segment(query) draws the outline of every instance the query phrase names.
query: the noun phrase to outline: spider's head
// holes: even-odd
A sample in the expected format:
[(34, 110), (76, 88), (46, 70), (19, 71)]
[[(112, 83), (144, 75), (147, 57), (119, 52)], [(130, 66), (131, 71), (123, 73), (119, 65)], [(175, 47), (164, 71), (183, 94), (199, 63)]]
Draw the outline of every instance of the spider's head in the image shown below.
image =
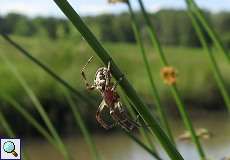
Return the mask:
[(102, 92), (105, 90), (106, 82), (106, 80), (107, 78), (109, 82), (110, 80), (112, 77), (112, 76), (109, 70), (107, 69), (109, 68), (103, 67), (102, 67), (98, 69), (95, 75), (94, 83), (97, 89)]

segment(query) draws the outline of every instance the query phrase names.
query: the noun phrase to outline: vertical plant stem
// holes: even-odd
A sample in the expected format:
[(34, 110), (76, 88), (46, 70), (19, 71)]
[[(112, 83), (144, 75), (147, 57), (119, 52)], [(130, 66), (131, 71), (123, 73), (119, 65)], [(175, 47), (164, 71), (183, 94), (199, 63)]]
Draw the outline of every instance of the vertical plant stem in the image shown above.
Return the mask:
[(205, 154), (198, 137), (197, 136), (191, 120), (188, 113), (185, 108), (185, 106), (182, 101), (180, 97), (179, 92), (176, 86), (172, 86), (174, 87), (171, 87), (171, 90), (176, 102), (181, 115), (183, 121), (185, 126), (190, 133), (191, 133), (191, 137), (193, 142), (194, 143), (199, 154), (201, 160), (206, 160), (206, 158)]
[(2, 127), (6, 133), (10, 138), (14, 138), (15, 136), (15, 135), (9, 124), (6, 119), (2, 112), (0, 110), (0, 123)]
[(168, 121), (167, 116), (161, 102), (160, 97), (155, 84), (153, 75), (151, 72), (150, 66), (148, 60), (144, 46), (141, 36), (140, 30), (138, 29), (138, 25), (137, 20), (134, 13), (131, 5), (129, 1), (127, 3), (131, 17), (133, 30), (135, 34), (136, 39), (140, 49), (145, 66), (147, 72), (151, 87), (152, 94), (155, 101), (156, 106), (158, 111), (161, 124), (165, 130), (171, 141), (175, 144), (175, 142), (172, 133), (171, 129), (170, 129)]
[(225, 102), (227, 108), (230, 113), (230, 97), (226, 88), (224, 82), (223, 78), (219, 69), (216, 61), (212, 52), (207, 43), (205, 39), (205, 37), (202, 31), (198, 22), (195, 17), (195, 16), (192, 11), (188, 8), (188, 14), (190, 18), (198, 36), (201, 43), (205, 51), (206, 52), (210, 62), (210, 67), (212, 70), (214, 75), (215, 81), (216, 79), (217, 84)]
[(12, 98), (8, 96), (6, 96), (4, 95), (3, 97), (5, 101), (9, 103), (11, 106), (12, 107), (22, 115), (24, 119), (34, 127), (46, 140), (56, 148), (59, 149), (57, 146), (57, 144), (55, 140), (50, 135), (46, 130), (46, 129), (39, 124), (35, 118), (31, 116), (31, 114), (22, 107), (17, 101)]
[(37, 65), (52, 77), (58, 82), (68, 89), (74, 94), (78, 97), (79, 100), (84, 101), (84, 102), (90, 104), (88, 105), (92, 105), (95, 103), (92, 100), (83, 95), (77, 90), (67, 82), (63, 79), (51, 69), (39, 60), (36, 58), (31, 55), (33, 54), (31, 54), (21, 46), (12, 40), (11, 38), (4, 34), (1, 34), (4, 39), (10, 44), (16, 48), (16, 49), (20, 51), (19, 53), (20, 53), (26, 57), (33, 62), (33, 63)]
[[(135, 142), (141, 147), (149, 153), (155, 158), (158, 160), (160, 160), (161, 159), (157, 152), (155, 147), (154, 144), (150, 138), (147, 132), (147, 129), (142, 128), (144, 127), (139, 127), (141, 128), (138, 128), (141, 134), (144, 139), (144, 143), (136, 137), (132, 134), (134, 133), (127, 132), (125, 129), (121, 129), (121, 131), (122, 131), (130, 138)], [(137, 118), (135, 113), (135, 109), (132, 107), (130, 106), (132, 105), (130, 101), (128, 99), (123, 93), (121, 97), (125, 97), (125, 98), (121, 100), (124, 100), (125, 104), (126, 108), (127, 106), (128, 111), (131, 115), (133, 119)], [(146, 144), (147, 142), (149, 145), (148, 147)]]
[(101, 160), (101, 158), (96, 148), (96, 145), (93, 140), (82, 118), (77, 106), (75, 104), (73, 100), (70, 96), (68, 92), (67, 91), (63, 89), (63, 92), (66, 98), (73, 113), (75, 120), (76, 123), (79, 127), (83, 135), (85, 140), (88, 145), (89, 146), (92, 157), (92, 159), (97, 160)]
[(143, 148), (154, 157), (158, 160), (163, 160), (159, 157), (158, 153), (157, 155), (155, 151), (154, 153), (154, 151), (150, 149), (137, 138), (129, 132), (125, 131), (124, 131), (127, 135), (139, 145)]
[(61, 150), (63, 155), (66, 160), (70, 160), (71, 158), (67, 150), (67, 149), (61, 139), (54, 127), (48, 116), (45, 111), (43, 107), (32, 90), (30, 88), (26, 82), (19, 73), (14, 65), (10, 63), (6, 56), (5, 57), (2, 53), (1, 56), (4, 60), (8, 66), (9, 68), (15, 76), (16, 78), (19, 82), (23, 88), (26, 92), (28, 96), (31, 100), (37, 110), (48, 128), (50, 132), (56, 141)]
[(194, 0), (186, 0), (186, 2), (191, 11), (196, 15), (200, 22), (206, 30), (209, 35), (218, 49), (223, 53), (228, 61), (229, 63), (230, 61), (230, 55), (226, 48), (224, 46), (218, 35), (210, 24), (209, 24), (201, 10), (198, 6)]
[[(149, 144), (148, 145), (153, 151), (154, 152), (157, 154), (156, 148), (153, 142), (148, 134), (148, 131), (142, 127), (141, 128), (140, 126), (139, 131), (142, 137), (145, 144)], [(132, 103), (128, 100), (127, 96), (122, 96), (126, 98), (124, 98), (125, 105), (126, 105), (128, 110), (134, 120), (136, 118), (135, 109), (136, 108), (132, 107)]]
[(160, 59), (161, 63), (165, 66), (168, 66), (168, 63), (166, 58), (163, 52), (163, 50), (160, 43), (159, 39), (157, 38), (157, 34), (154, 27), (153, 26), (148, 14), (146, 11), (143, 3), (142, 0), (138, 0), (139, 4), (141, 8), (141, 11), (144, 17), (144, 19), (146, 22), (148, 29), (152, 44), (153, 44), (154, 48), (156, 48), (157, 51), (160, 57)]
[[(201, 159), (205, 159), (205, 154), (202, 147), (200, 142), (197, 136), (196, 135), (195, 130), (192, 124), (192, 122), (187, 111), (186, 112), (185, 106), (181, 99), (181, 97), (178, 90), (176, 85), (172, 85), (170, 88), (170, 89), (175, 100), (179, 110), (185, 126), (190, 132), (192, 137), (193, 143), (194, 143), (199, 154)], [(138, 0), (141, 8), (141, 11), (144, 16), (144, 18), (146, 22), (151, 36), (151, 40), (153, 45), (156, 49), (158, 54), (159, 54), (162, 64), (162, 66), (167, 66), (169, 65), (165, 56), (163, 52), (163, 50), (160, 43), (153, 25), (152, 24), (149, 17), (147, 12), (146, 11), (143, 3), (142, 0)]]
[[(115, 79), (118, 80), (123, 76), (123, 74), (103, 47), (93, 34), (88, 28), (85, 24), (80, 17), (66, 0), (54, 0), (54, 1), (57, 5), (79, 31), (86, 41), (92, 48), (98, 56), (103, 62), (106, 66), (111, 61), (111, 65), (112, 73)], [(134, 89), (130, 84), (126, 78), (124, 77), (122, 81), (119, 83), (123, 90), (129, 98), (132, 101), (136, 108), (139, 113), (145, 121), (149, 125), (151, 129), (155, 134), (161, 144), (171, 159), (176, 160), (182, 160), (183, 158), (172, 143), (171, 142), (168, 137), (164, 132), (159, 125), (157, 121), (151, 114), (146, 106), (139, 97)]]
[[(3, 113), (2, 112), (1, 110), (0, 113), (0, 125), (2, 126), (6, 133), (9, 137), (10, 138), (14, 138), (16, 137), (14, 132), (12, 128), (8, 122), (7, 121)], [(22, 153), (23, 159), (25, 160), (29, 160), (29, 156), (28, 155), (26, 151), (25, 153), (25, 149)]]

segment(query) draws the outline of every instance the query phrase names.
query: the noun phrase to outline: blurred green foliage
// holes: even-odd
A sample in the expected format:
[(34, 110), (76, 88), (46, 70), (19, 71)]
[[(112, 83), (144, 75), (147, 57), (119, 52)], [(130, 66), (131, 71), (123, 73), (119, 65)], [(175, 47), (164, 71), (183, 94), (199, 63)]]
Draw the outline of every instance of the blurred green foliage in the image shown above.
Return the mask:
[[(65, 19), (50, 17), (39, 17), (29, 18), (23, 15), (12, 13), (4, 16), (0, 16), (0, 32), (19, 35), (22, 36), (31, 36), (48, 37), (53, 40), (56, 40), (62, 38), (71, 38), (80, 37), (80, 36), (69, 22)], [(150, 16), (155, 26), (161, 42), (165, 45), (194, 46), (200, 46), (198, 38), (196, 35), (188, 16), (184, 10), (162, 10), (153, 15)], [(107, 14), (91, 17), (84, 17), (85, 22), (86, 22), (97, 36), (100, 40), (111, 42), (128, 42), (132, 43), (135, 42), (134, 34), (133, 34), (131, 26), (130, 18), (128, 13), (123, 13), (119, 15), (115, 15)], [(230, 13), (224, 12), (214, 14), (207, 12), (205, 12), (206, 17), (211, 24), (215, 27), (216, 31), (223, 36), (221, 37), (224, 42), (225, 46), (230, 46), (230, 31), (229, 27), (230, 19)], [(145, 41), (149, 41), (147, 37), (147, 28), (139, 11), (136, 15), (141, 28), (141, 31), (144, 36)]]
[[(222, 99), (208, 64), (208, 60), (202, 49), (196, 48), (174, 47), (165, 47), (166, 56), (168, 57), (169, 63), (178, 69), (178, 86), (185, 102), (198, 105), (209, 108), (217, 108), (222, 107)], [(83, 39), (78, 39), (78, 42), (66, 39), (63, 40), (51, 41), (45, 38), (28, 38), (13, 36), (13, 39), (25, 48), (35, 56), (45, 63), (50, 67), (56, 71), (59, 75), (84, 94), (91, 94), (85, 90), (85, 86), (80, 75), (81, 68), (92, 54), (92, 50), (88, 46)], [(65, 103), (62, 92), (58, 86), (59, 84), (43, 71), (32, 63), (27, 59), (18, 53), (18, 51), (10, 46), (7, 42), (0, 38), (0, 43), (3, 44), (0, 49), (1, 54), (5, 54), (10, 58), (11, 62), (15, 64), (20, 72), (28, 82), (31, 87), (36, 93), (43, 103), (51, 104), (51, 101), (56, 106), (65, 106)], [(148, 80), (143, 68), (143, 63), (137, 48), (134, 44), (120, 43), (105, 43), (106, 48), (111, 51), (113, 57), (118, 64), (127, 75), (126, 75), (140, 93), (147, 101), (152, 103)], [(26, 99), (19, 84), (13, 77), (4, 63), (0, 63), (0, 79), (1, 87), (0, 94), (8, 93), (23, 103), (24, 106), (31, 106)], [(152, 50), (150, 46), (146, 45), (146, 50), (151, 62), (152, 62), (151, 70), (155, 76), (156, 85), (158, 89), (163, 101), (173, 107), (174, 103), (167, 88), (160, 77), (160, 62), (159, 57), (155, 54), (151, 54)], [(219, 63), (220, 68), (229, 91), (230, 88), (230, 76), (228, 73), (228, 64), (220, 54), (214, 50), (215, 57)], [(87, 75), (91, 81), (93, 80), (95, 72), (98, 67), (102, 66), (101, 62), (96, 58), (87, 68)], [(92, 106), (85, 107), (81, 107), (86, 115), (94, 114), (87, 112), (89, 108), (93, 111), (97, 107), (96, 103), (92, 110)], [(93, 92), (93, 97), (98, 96), (99, 95)], [(98, 98), (98, 103), (99, 105), (100, 98)]]

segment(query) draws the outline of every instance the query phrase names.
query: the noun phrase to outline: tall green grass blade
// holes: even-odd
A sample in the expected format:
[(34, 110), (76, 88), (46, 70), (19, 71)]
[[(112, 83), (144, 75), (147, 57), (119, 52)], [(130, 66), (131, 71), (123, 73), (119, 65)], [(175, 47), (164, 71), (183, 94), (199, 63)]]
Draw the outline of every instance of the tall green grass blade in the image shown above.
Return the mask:
[(96, 150), (96, 145), (93, 140), (83, 120), (77, 106), (75, 104), (73, 100), (67, 91), (63, 89), (64, 94), (66, 98), (73, 113), (75, 120), (76, 123), (79, 127), (83, 135), (85, 140), (88, 145), (89, 146), (92, 157), (92, 159), (97, 160), (101, 160), (101, 158), (99, 154), (97, 148)]
[(40, 125), (35, 118), (31, 116), (31, 114), (20, 105), (17, 101), (12, 98), (8, 96), (3, 96), (4, 100), (12, 106), (10, 107), (13, 107), (16, 111), (20, 113), (24, 119), (34, 127), (45, 139), (56, 148), (59, 149), (57, 146), (57, 144), (55, 140), (54, 141), (51, 135), (47, 132), (45, 128)]
[(224, 83), (224, 81), (218, 66), (213, 54), (207, 43), (207, 40), (206, 42), (205, 37), (195, 16), (192, 11), (188, 8), (188, 13), (194, 27), (196, 31), (202, 45), (205, 51), (206, 52), (210, 62), (210, 67), (212, 70), (218, 86), (221, 93), (225, 102), (227, 108), (230, 113), (230, 97)]
[[(141, 135), (144, 140), (144, 143), (132, 134), (124, 130), (121, 131), (123, 131), (135, 142), (141, 147), (148, 152), (152, 152), (149, 154), (153, 155), (154, 158), (159, 160), (160, 159), (161, 159), (158, 153), (157, 152), (156, 148), (153, 142), (148, 133), (148, 129), (145, 128), (145, 127), (142, 127), (138, 128), (138, 129)], [(137, 117), (135, 112), (135, 108), (134, 108), (132, 103), (128, 100), (127, 96), (126, 96), (122, 94), (123, 96), (121, 97), (126, 97), (123, 99), (125, 103), (126, 108), (127, 106), (128, 111), (131, 115), (133, 119), (136, 119)], [(146, 145), (147, 144), (149, 145)]]
[[(20, 46), (15, 42), (8, 36), (6, 35), (2, 35), (7, 41), (20, 51), (21, 51), (23, 55), (24, 55), (30, 59), (32, 59), (32, 61), (39, 66), (45, 71), (59, 81), (68, 89), (73, 92), (80, 93), (77, 90), (72, 87), (72, 86), (62, 79), (54, 72), (44, 64), (40, 61), (34, 57), (30, 53)], [(35, 123), (33, 119), (32, 124), (36, 127), (34, 128), (38, 128), (39, 132), (47, 139), (48, 136), (45, 134), (44, 129), (43, 131), (40, 125)], [(146, 143), (147, 141), (149, 142), (151, 141), (149, 136), (142, 127), (141, 129), (141, 134), (144, 135), (144, 134), (146, 135), (142, 137), (146, 137)], [(142, 143), (141, 147), (144, 146), (143, 149), (149, 148), (143, 144)], [(150, 146), (155, 149), (154, 144), (150, 143)], [(30, 118), (27, 114), (26, 119), (29, 120)], [(23, 113), (25, 117), (25, 115), (27, 113)], [(142, 142), (136, 142), (139, 144)], [(51, 141), (53, 140), (49, 140), (47, 141)], [(134, 141), (136, 141), (135, 138)], [(149, 152), (148, 149), (147, 152)], [(96, 157), (98, 156), (93, 156)], [(21, 112), (23, 112), (22, 110)], [(151, 152), (153, 152), (152, 150)], [(152, 155), (154, 155), (153, 153)], [(157, 158), (156, 156), (155, 158)]]
[[(146, 147), (151, 149), (153, 153), (154, 152), (156, 154), (158, 154), (155, 146), (151, 138), (150, 137), (149, 133), (148, 135), (148, 130), (143, 128), (144, 127), (142, 127), (138, 128), (138, 129), (140, 133), (144, 143), (142, 144), (146, 145)], [(136, 119), (137, 117), (136, 112), (135, 114), (135, 109), (132, 104), (128, 99), (128, 97), (123, 94), (122, 95), (124, 96), (120, 96), (125, 98), (121, 100), (124, 100), (125, 106), (126, 106), (128, 111), (133, 119)]]
[(197, 136), (191, 120), (188, 113), (185, 108), (185, 106), (182, 101), (180, 97), (179, 92), (176, 86), (172, 87), (171, 86), (171, 90), (176, 102), (181, 115), (183, 121), (185, 125), (185, 126), (190, 133), (191, 133), (191, 137), (193, 142), (195, 145), (198, 152), (200, 156), (201, 160), (206, 160), (206, 158), (205, 154), (198, 137)]
[[(202, 147), (200, 142), (198, 138), (195, 133), (195, 129), (194, 128), (191, 120), (184, 104), (181, 99), (181, 97), (178, 90), (176, 85), (172, 85), (170, 88), (170, 89), (175, 100), (179, 110), (184, 123), (186, 128), (190, 131), (192, 138), (193, 141), (199, 154), (201, 159), (205, 159), (205, 154)], [(163, 66), (167, 66), (169, 65), (165, 56), (162, 48), (158, 38), (156, 32), (147, 12), (146, 11), (143, 3), (142, 0), (138, 0), (140, 7), (141, 7), (141, 11), (147, 24), (151, 36), (151, 40), (154, 47), (156, 48), (157, 52), (159, 55)]]
[(199, 20), (200, 22), (206, 30), (209, 35), (218, 49), (222, 52), (228, 61), (229, 63), (230, 61), (230, 54), (226, 48), (224, 46), (218, 35), (210, 24), (209, 24), (201, 10), (198, 6), (194, 0), (186, 0), (186, 2), (191, 11), (193, 11), (193, 12)]
[(8, 36), (4, 34), (1, 34), (3, 38), (13, 46), (20, 51), (19, 53), (23, 55), (33, 62), (33, 63), (37, 65), (52, 77), (58, 82), (64, 86), (68, 89), (74, 94), (78, 97), (79, 100), (84, 101), (84, 102), (90, 104), (88, 105), (92, 105), (95, 103), (92, 100), (83, 95), (76, 89), (63, 79), (51, 69), (46, 65), (36, 58), (21, 46), (15, 42)]
[(62, 152), (60, 147), (59, 147), (57, 143), (53, 138), (42, 125), (38, 123), (38, 122), (35, 118), (31, 116), (31, 114), (20, 105), (17, 101), (12, 98), (7, 96), (3, 96), (4, 100), (10, 104), (13, 108), (21, 114), (23, 118), (35, 128), (49, 143), (55, 148), (61, 152)]
[(30, 88), (26, 82), (19, 73), (14, 65), (10, 63), (10, 62), (7, 58), (7, 57), (2, 54), (1, 55), (1, 56), (4, 60), (9, 68), (21, 85), (26, 92), (28, 96), (31, 100), (37, 110), (45, 123), (50, 132), (56, 141), (61, 150), (63, 155), (66, 160), (70, 160), (71, 158), (69, 154), (67, 149), (62, 141), (53, 125), (48, 116), (43, 108), (43, 107), (32, 90)]
[[(26, 56), (27, 58), (32, 59), (33, 62), (39, 66), (45, 71), (58, 81), (63, 84), (66, 88), (73, 92), (76, 92), (76, 96), (78, 92), (79, 93), (81, 93), (76, 90), (76, 88), (75, 90), (72, 86), (62, 79), (53, 71), (40, 61), (34, 57), (30, 53), (20, 46), (9, 37), (9, 36), (2, 34), (2, 35), (5, 39), (6, 40), (11, 44), (17, 49), (22, 52), (22, 54)], [(146, 135), (147, 137), (146, 141), (150, 141), (149, 137), (150, 136)], [(154, 148), (153, 145), (154, 144), (151, 144), (152, 148)], [(148, 147), (144, 147), (144, 149), (146, 148)], [(39, 131), (42, 132), (44, 131)], [(43, 135), (44, 137), (44, 132)], [(88, 102), (87, 100), (86, 102)], [(142, 128), (141, 130), (143, 130)], [(47, 137), (46, 135), (45, 137)]]
[[(142, 127), (141, 128), (140, 126), (139, 131), (145, 144), (148, 144), (149, 148), (150, 148), (157, 154), (156, 148), (153, 142), (148, 133), (148, 130), (147, 130)], [(131, 103), (126, 96), (125, 97), (125, 104), (127, 107), (128, 111), (131, 115), (133, 119), (137, 118), (135, 112), (135, 108), (131, 106), (133, 105)]]
[(12, 129), (6, 119), (2, 112), (0, 110), (0, 122), (1, 126), (9, 137), (12, 138), (16, 137), (15, 136), (15, 135)]
[[(16, 136), (12, 128), (8, 122), (7, 121), (7, 120), (1, 110), (0, 113), (0, 124), (6, 133), (9, 137), (10, 138), (15, 138)], [(29, 157), (26, 151), (24, 150), (23, 149), (22, 156), (24, 160), (29, 160)]]
[[(85, 125), (83, 120), (78, 109), (70, 95), (66, 92), (68, 91), (64, 91), (65, 96), (70, 106), (75, 118), (76, 123), (78, 124), (84, 136), (85, 140), (90, 148), (91, 150), (91, 154), (92, 154), (94, 159), (101, 159), (96, 148), (96, 146), (93, 141), (88, 130)], [(130, 133), (124, 131), (126, 130), (121, 130), (123, 131), (133, 140), (138, 144), (145, 150), (152, 155), (157, 159), (160, 160), (160, 158), (155, 152), (150, 149), (144, 144), (134, 136)]]
[(157, 34), (154, 27), (153, 26), (148, 14), (146, 11), (143, 3), (142, 0), (138, 0), (139, 4), (141, 8), (141, 11), (147, 24), (148, 29), (152, 44), (153, 44), (154, 48), (156, 48), (156, 50), (157, 50), (160, 57), (160, 60), (162, 64), (168, 66), (168, 63), (166, 58), (163, 52), (163, 50), (160, 44), (160, 42), (158, 38), (157, 39)]
[(138, 23), (135, 17), (135, 15), (133, 11), (132, 7), (129, 1), (127, 1), (127, 3), (131, 17), (132, 21), (133, 32), (134, 31), (137, 42), (139, 45), (142, 56), (145, 66), (147, 72), (151, 87), (153, 98), (155, 101), (156, 106), (158, 111), (161, 124), (163, 126), (171, 141), (175, 144), (175, 142), (172, 133), (171, 129), (170, 129), (168, 121), (167, 116), (161, 102), (160, 97), (155, 84), (153, 75), (151, 72), (150, 66), (148, 60), (145, 49), (144, 50), (144, 45), (142, 40), (140, 31), (138, 28)]
[[(149, 137), (147, 129), (144, 129), (144, 127), (142, 127), (138, 128), (138, 129), (141, 135), (144, 139), (145, 144), (131, 133), (126, 131), (127, 130), (122, 129), (123, 132), (126, 132), (124, 133), (130, 137), (128, 138), (130, 138), (135, 142), (141, 147), (149, 153), (156, 159), (160, 160), (161, 159), (156, 150), (156, 146), (155, 148), (154, 144), (150, 138), (150, 135)], [(135, 109), (131, 103), (128, 99), (124, 94), (122, 94), (122, 97), (126, 97), (125, 98), (121, 100), (124, 100), (125, 104), (125, 107), (126, 105), (128, 111), (131, 115), (132, 118), (135, 119), (137, 118), (135, 113)], [(146, 145), (148, 142), (149, 146)]]
[(144, 144), (137, 138), (129, 132), (125, 131), (124, 131), (128, 136), (140, 146), (144, 149), (150, 154), (158, 160), (162, 160), (160, 156), (159, 158), (159, 155), (151, 149), (149, 148)]
[[(159, 125), (157, 121), (151, 114), (147, 107), (142, 101), (139, 97), (134, 89), (130, 84), (126, 78), (124, 77), (122, 81), (121, 80), (120, 85), (126, 94), (133, 103), (140, 114), (153, 131), (163, 147), (168, 154), (171, 159), (176, 160), (182, 160), (183, 158), (172, 143), (171, 142), (168, 137), (164, 132)], [(119, 80), (123, 75), (119, 68), (117, 66), (104, 48), (85, 24), (80, 17), (66, 0), (53, 0), (62, 11), (69, 19), (79, 31), (88, 43), (103, 62), (103, 63), (107, 65), (110, 60), (111, 64), (112, 73), (116, 80)]]
[[(76, 122), (79, 126), (81, 130), (88, 145), (90, 146), (92, 155), (94, 155), (93, 159), (101, 159), (99, 155), (95, 145), (91, 137), (89, 132), (86, 127), (77, 108), (77, 107), (74, 102), (70, 95), (66, 92), (68, 91), (64, 91), (65, 97), (66, 97), (69, 104), (74, 115)], [(145, 150), (156, 158), (156, 159), (161, 160), (161, 159), (157, 153), (150, 149), (137, 138), (130, 133), (129, 133), (124, 130), (121, 131), (123, 131), (133, 140), (138, 144)]]

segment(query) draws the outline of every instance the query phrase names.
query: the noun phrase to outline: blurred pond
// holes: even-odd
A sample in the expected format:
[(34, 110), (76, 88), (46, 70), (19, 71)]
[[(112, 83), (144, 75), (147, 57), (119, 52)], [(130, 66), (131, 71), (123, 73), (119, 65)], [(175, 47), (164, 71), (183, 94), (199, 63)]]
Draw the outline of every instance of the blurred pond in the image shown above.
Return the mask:
[[(202, 143), (205, 148), (206, 153), (208, 158), (215, 160), (219, 160), (226, 155), (230, 156), (230, 117), (226, 114), (228, 113), (215, 111), (210, 113), (202, 112), (197, 113), (192, 116), (193, 121), (196, 128), (203, 127), (208, 129), (213, 135), (212, 139), (206, 140), (202, 140)], [(113, 133), (109, 132), (108, 134), (95, 134), (94, 137), (98, 148), (104, 159), (107, 160), (152, 160), (151, 156), (142, 149), (128, 138), (120, 133)], [(61, 155), (55, 150), (46, 142), (38, 140), (28, 140), (25, 145), (28, 148), (30, 157), (35, 160), (62, 160)], [(76, 160), (90, 160), (90, 155), (87, 146), (84, 142), (83, 138), (75, 136), (77, 137), (73, 137), (65, 138), (65, 141), (70, 149)], [(191, 142), (185, 141), (177, 141), (177, 145), (185, 160), (199, 160), (196, 151)], [(183, 125), (179, 118), (173, 118), (171, 121), (173, 128), (174, 134), (177, 138), (184, 130)], [(162, 150), (160, 150), (159, 144), (157, 147), (160, 153), (164, 160), (168, 159)]]

